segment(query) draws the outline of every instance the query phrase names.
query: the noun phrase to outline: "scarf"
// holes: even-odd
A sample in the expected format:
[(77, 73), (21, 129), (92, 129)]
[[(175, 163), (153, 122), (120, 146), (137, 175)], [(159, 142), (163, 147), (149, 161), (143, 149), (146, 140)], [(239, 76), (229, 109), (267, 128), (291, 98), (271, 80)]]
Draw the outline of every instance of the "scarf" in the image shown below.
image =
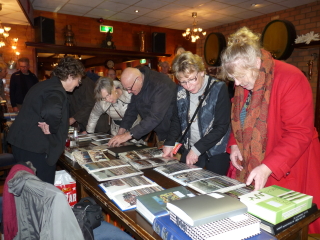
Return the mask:
[(261, 64), (258, 77), (255, 82), (252, 92), (251, 101), (247, 109), (246, 115), (243, 126), (241, 128), (240, 113), (246, 101), (245, 96), (248, 95), (248, 91), (240, 86), (235, 87), (235, 94), (232, 107), (231, 118), (233, 133), (243, 158), (243, 161), (238, 161), (243, 167), (242, 171), (236, 170), (236, 179), (242, 182), (245, 182), (251, 171), (256, 167), (260, 165), (265, 156), (267, 140), (267, 124), (268, 110), (270, 99), (270, 95), (274, 77), (274, 61), (270, 53), (262, 49), (261, 48), (262, 55), (261, 60)]
[(4, 236), (6, 240), (12, 240), (16, 235), (18, 231), (18, 224), (16, 210), (14, 195), (8, 191), (8, 181), (9, 181), (14, 177), (17, 172), (23, 170), (28, 172), (32, 174), (34, 174), (34, 173), (29, 167), (19, 164), (17, 164), (12, 167), (5, 181), (3, 192), (3, 214)]

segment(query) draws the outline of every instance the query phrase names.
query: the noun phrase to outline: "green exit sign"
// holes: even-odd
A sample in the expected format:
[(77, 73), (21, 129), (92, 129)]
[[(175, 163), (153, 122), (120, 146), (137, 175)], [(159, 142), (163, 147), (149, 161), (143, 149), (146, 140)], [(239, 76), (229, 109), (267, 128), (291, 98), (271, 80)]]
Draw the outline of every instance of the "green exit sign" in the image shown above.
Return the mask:
[(146, 63), (146, 59), (141, 59), (140, 62), (141, 64), (145, 64)]
[(100, 25), (100, 32), (108, 32), (113, 33), (113, 26)]

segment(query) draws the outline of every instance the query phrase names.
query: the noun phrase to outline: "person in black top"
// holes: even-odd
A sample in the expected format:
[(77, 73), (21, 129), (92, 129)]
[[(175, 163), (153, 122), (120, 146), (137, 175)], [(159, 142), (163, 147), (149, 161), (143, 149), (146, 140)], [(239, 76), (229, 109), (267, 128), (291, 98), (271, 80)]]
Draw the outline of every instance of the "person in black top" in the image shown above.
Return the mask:
[[(176, 110), (177, 114), (173, 114), (172, 124), (163, 149), (164, 152), (163, 157), (173, 155), (173, 147), (178, 138), (183, 145), (180, 149), (182, 156), (180, 161), (189, 164), (194, 164), (200, 167), (204, 167), (209, 170), (222, 175), (226, 175), (230, 163), (229, 154), (225, 153), (230, 131), (230, 111), (231, 105), (226, 84), (217, 79), (205, 74), (205, 67), (201, 57), (190, 52), (184, 52), (175, 57), (172, 66), (175, 76), (179, 82), (179, 86), (177, 92), (177, 106)], [(204, 99), (202, 103), (200, 99)]]
[(29, 63), (29, 59), (27, 58), (21, 58), (19, 59), (18, 60), (18, 65), (20, 70), (12, 74), (10, 81), (10, 99), (12, 107), (14, 112), (18, 112), (20, 109), (23, 103), (23, 101), (27, 93), (31, 87), (37, 83), (38, 83), (38, 78), (28, 69), (30, 68)]
[[(151, 70), (148, 67), (144, 66), (139, 69), (135, 68), (126, 68), (121, 75), (121, 82), (124, 89), (133, 95), (121, 123), (118, 135), (112, 138), (109, 142), (109, 146), (117, 146), (133, 138), (139, 139), (146, 135), (153, 130), (156, 132), (160, 142), (165, 140), (169, 132), (174, 107), (176, 104), (176, 85), (167, 75)], [(131, 128), (133, 124), (136, 120), (139, 113), (142, 119), (140, 123), (132, 128)]]
[(67, 57), (60, 60), (59, 64), (53, 69), (53, 77), (47, 80), (40, 82), (31, 88), (25, 98), (24, 103), (16, 119), (11, 126), (7, 140), (12, 146), (13, 153), (15, 160), (25, 162), (30, 161), (37, 170), (36, 174), (43, 181), (53, 184), (55, 175), (56, 163), (64, 149), (69, 127), (69, 114), (68, 112), (69, 104), (66, 91), (71, 92), (81, 83), (81, 79), (85, 74), (83, 66), (81, 62), (71, 57)]

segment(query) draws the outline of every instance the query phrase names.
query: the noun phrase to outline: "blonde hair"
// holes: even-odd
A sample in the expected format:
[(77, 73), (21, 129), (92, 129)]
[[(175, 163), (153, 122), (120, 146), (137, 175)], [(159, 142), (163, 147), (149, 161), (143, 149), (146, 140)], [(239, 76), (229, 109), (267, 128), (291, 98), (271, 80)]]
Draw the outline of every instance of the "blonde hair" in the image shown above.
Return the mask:
[(254, 33), (246, 27), (242, 27), (234, 33), (228, 38), (228, 46), (223, 52), (221, 58), (221, 69), (220, 78), (225, 79), (231, 75), (236, 76), (240, 74), (245, 70), (251, 70), (254, 75), (257, 74), (258, 70), (256, 66), (256, 59), (261, 57), (260, 34)]
[(187, 77), (192, 73), (196, 71), (196, 72), (200, 72), (205, 71), (205, 66), (201, 57), (188, 51), (186, 51), (175, 57), (172, 64), (172, 71), (173, 71), (176, 78), (179, 79), (178, 74), (182, 73)]

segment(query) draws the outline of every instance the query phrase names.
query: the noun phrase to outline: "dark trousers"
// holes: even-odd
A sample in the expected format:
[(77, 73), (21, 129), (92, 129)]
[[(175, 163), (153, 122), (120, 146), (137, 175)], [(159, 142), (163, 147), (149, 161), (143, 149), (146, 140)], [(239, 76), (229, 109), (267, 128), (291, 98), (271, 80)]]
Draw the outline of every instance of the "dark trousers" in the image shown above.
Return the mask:
[[(229, 154), (227, 153), (223, 153), (215, 155), (209, 158), (207, 154), (205, 153), (201, 155), (200, 155), (197, 162), (194, 165), (201, 167), (221, 175), (226, 175), (229, 168), (230, 162)], [(186, 157), (189, 151), (183, 148), (181, 151), (181, 157), (180, 162), (186, 163)]]
[(12, 144), (12, 149), (14, 157), (18, 162), (20, 161), (25, 162), (30, 161), (32, 164), (36, 169), (36, 176), (43, 181), (49, 183), (54, 184), (55, 173), (56, 167), (56, 163), (52, 166), (48, 165), (46, 161), (46, 153), (36, 153), (25, 150), (24, 150), (13, 145)]

